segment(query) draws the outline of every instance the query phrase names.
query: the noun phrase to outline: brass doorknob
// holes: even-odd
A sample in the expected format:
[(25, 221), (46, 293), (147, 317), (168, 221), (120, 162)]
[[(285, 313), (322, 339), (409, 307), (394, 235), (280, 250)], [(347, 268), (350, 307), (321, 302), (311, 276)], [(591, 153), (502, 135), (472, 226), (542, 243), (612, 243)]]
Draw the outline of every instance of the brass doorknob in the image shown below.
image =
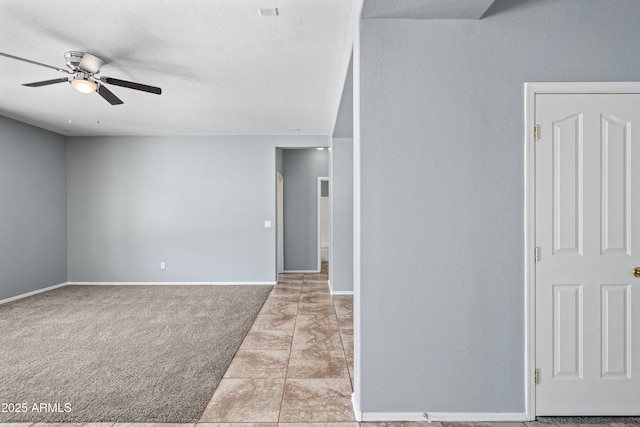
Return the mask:
[(635, 277), (639, 277), (640, 279), (640, 267), (635, 267), (633, 273)]

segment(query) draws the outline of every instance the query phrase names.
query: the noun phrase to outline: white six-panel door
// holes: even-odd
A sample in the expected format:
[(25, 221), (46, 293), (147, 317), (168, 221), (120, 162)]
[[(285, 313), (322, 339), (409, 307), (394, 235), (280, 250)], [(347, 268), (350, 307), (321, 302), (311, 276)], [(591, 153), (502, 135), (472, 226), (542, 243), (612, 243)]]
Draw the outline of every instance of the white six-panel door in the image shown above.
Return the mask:
[(539, 259), (535, 266), (535, 359), (540, 381), (535, 390), (536, 415), (640, 415), (640, 278), (634, 277), (634, 267), (640, 267), (640, 94), (536, 94), (535, 99), (535, 120), (538, 125), (538, 139), (535, 143), (535, 246), (539, 248)]

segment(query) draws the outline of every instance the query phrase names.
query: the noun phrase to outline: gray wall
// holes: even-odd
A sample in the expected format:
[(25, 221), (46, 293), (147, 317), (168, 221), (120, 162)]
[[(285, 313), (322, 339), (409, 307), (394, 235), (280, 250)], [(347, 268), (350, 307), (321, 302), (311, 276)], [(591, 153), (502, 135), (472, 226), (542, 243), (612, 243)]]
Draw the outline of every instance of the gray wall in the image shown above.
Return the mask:
[(317, 214), (317, 199), (318, 187), (317, 176), (329, 176), (328, 155), (328, 150), (321, 151), (314, 149), (286, 149), (283, 157), (284, 173), (284, 270), (299, 271), (314, 271), (318, 269)]
[(353, 107), (353, 54), (352, 54), (345, 79), (344, 86), (333, 132), (332, 149), (330, 157), (330, 169), (332, 194), (331, 207), (331, 237), (330, 268), (329, 272), (331, 290), (338, 293), (353, 292), (353, 150), (353, 128), (354, 124)]
[(332, 149), (330, 157), (331, 179), (330, 183), (331, 189), (331, 226), (330, 277), (330, 284), (332, 292), (342, 293), (353, 291), (353, 138), (334, 138), (332, 142)]
[(640, 80), (640, 1), (602, 0), (497, 0), (484, 19), (477, 21), (364, 20), (361, 24), (359, 68), (361, 83), (361, 296), (360, 347), (361, 390), (358, 396), (363, 412), (523, 412), (525, 408), (523, 378), (524, 360), (523, 187), (523, 83), (529, 81), (611, 81)]
[(66, 202), (66, 148), (65, 137), (0, 116), (0, 300), (63, 283), (67, 281), (67, 225)]
[(353, 57), (352, 55), (348, 68), (344, 84), (339, 107), (333, 132), (333, 138), (353, 138)]
[[(327, 137), (73, 137), (68, 142), (69, 281), (76, 282), (265, 282), (276, 281), (275, 226), (264, 229), (264, 220), (270, 220), (275, 225), (275, 184), (276, 146), (318, 146), (327, 144)], [(160, 270), (160, 262), (166, 262), (166, 270)]]

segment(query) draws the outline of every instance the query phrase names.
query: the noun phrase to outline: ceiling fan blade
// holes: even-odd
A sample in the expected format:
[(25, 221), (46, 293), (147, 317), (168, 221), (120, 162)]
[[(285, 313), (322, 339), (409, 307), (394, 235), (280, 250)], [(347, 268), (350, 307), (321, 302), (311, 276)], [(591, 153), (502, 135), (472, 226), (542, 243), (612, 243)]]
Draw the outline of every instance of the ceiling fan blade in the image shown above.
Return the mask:
[(70, 81), (68, 77), (65, 77), (61, 78), (49, 80), (36, 82), (33, 83), (23, 84), (23, 86), (32, 87), (37, 87), (54, 84), (59, 83), (66, 82)]
[(69, 74), (73, 74), (71, 71), (57, 67), (45, 64), (27, 59), (8, 54), (0, 52), (0, 56), (2, 56), (13, 59), (29, 63), (56, 70), (57, 71)]
[(103, 85), (99, 84), (98, 87), (97, 91), (100, 96), (101, 96), (108, 102), (112, 105), (118, 105), (123, 104), (123, 101), (121, 100), (114, 94)]
[(103, 76), (99, 78), (102, 82), (131, 89), (142, 91), (155, 94), (160, 95), (162, 92), (161, 88), (147, 85), (133, 82), (126, 81), (118, 79)]
[(101, 59), (89, 53), (84, 53), (83, 57), (79, 64), (80, 69), (90, 73), (97, 73), (105, 62)]

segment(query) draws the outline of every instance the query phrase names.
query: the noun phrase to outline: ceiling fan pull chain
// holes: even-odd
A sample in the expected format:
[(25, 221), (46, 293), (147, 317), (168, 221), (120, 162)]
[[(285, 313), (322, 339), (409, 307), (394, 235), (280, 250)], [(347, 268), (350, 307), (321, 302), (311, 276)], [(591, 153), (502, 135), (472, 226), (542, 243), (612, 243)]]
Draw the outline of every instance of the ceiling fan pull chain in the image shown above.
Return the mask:
[(69, 95), (67, 96), (68, 100), (68, 118), (69, 116), (68, 123), (71, 124), (72, 122), (72, 99), (71, 95)]

